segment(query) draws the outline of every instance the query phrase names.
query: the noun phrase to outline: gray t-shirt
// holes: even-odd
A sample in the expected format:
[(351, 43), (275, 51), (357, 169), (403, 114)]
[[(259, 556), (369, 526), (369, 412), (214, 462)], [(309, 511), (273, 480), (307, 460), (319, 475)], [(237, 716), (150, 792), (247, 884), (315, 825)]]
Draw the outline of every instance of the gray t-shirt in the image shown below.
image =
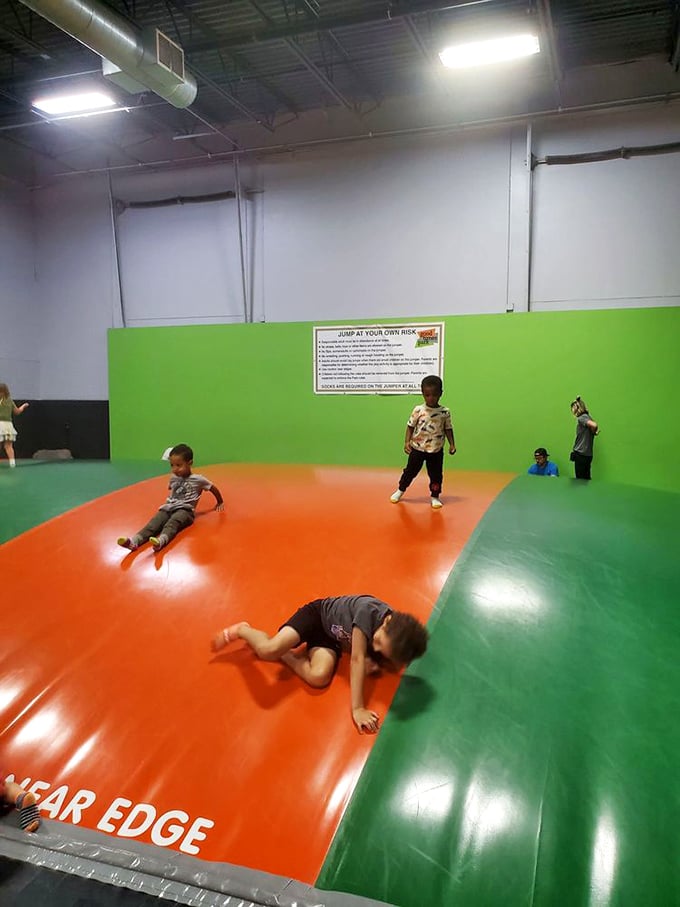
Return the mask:
[(202, 492), (212, 487), (212, 481), (199, 474), (192, 474), (187, 477), (171, 476), (169, 483), (169, 493), (165, 503), (158, 509), (170, 512), (180, 509), (194, 510)]
[(577, 425), (576, 438), (574, 444), (573, 450), (578, 453), (584, 456), (593, 456), (593, 442), (594, 434), (588, 426), (588, 421), (592, 421), (590, 414), (587, 412), (577, 417)]
[(355, 625), (365, 634), (370, 648), (374, 634), (392, 610), (387, 604), (371, 595), (348, 595), (323, 599), (320, 606), (321, 622), (326, 633), (337, 641), (344, 652), (349, 652), (351, 648), (352, 629)]

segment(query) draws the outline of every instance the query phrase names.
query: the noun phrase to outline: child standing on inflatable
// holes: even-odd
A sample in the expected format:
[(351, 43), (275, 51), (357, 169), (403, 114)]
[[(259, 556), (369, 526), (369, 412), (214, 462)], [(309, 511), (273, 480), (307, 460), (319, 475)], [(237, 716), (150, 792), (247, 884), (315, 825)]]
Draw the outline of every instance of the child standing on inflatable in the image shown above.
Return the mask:
[(407, 424), (403, 451), (408, 455), (408, 460), (399, 482), (398, 488), (391, 496), (392, 503), (398, 503), (406, 490), (421, 470), (424, 462), (428, 474), (432, 509), (439, 509), (443, 506), (440, 497), (443, 479), (443, 450), (445, 441), (449, 442), (449, 454), (454, 455), (456, 450), (449, 408), (438, 406), (443, 390), (441, 378), (431, 374), (422, 380), (421, 387), (424, 403), (416, 406), (412, 412)]
[(21, 414), (28, 408), (29, 404), (25, 403), (19, 406), (15, 404), (11, 396), (8, 386), (4, 383), (0, 383), (0, 439), (1, 440), (11, 468), (16, 466), (14, 450), (14, 441), (16, 440), (17, 434), (12, 421), (12, 416)]

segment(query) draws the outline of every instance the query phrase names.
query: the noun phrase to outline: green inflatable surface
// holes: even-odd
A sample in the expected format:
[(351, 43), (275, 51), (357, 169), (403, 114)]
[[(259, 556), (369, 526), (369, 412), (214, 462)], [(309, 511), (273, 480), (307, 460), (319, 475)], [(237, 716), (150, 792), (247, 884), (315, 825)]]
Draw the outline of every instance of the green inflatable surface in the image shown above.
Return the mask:
[(404, 679), (319, 876), (320, 887), (357, 893), (403, 907), (557, 907), (623, 907), (680, 904), (680, 726), (678, 700), (680, 685), (680, 496), (633, 487), (521, 476), (504, 491), (482, 521), (444, 589), (431, 623), (431, 649)]

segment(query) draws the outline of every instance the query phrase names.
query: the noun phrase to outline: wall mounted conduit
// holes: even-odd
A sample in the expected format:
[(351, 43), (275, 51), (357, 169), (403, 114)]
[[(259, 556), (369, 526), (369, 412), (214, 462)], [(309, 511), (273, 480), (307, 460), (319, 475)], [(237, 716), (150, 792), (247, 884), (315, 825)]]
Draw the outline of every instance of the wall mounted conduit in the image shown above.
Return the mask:
[(643, 146), (622, 147), (615, 149), (566, 155), (547, 155), (541, 159), (536, 159), (535, 164), (556, 165), (564, 165), (599, 162), (637, 157), (676, 153), (680, 153), (680, 142), (671, 142), (671, 143)]
[(205, 203), (233, 199), (237, 196), (234, 191), (225, 191), (225, 192), (191, 196), (179, 196), (168, 198), (152, 200), (132, 202), (128, 202), (121, 200), (116, 200), (120, 210), (168, 207), (180, 205)]
[[(221, 192), (193, 196), (176, 196), (167, 198), (132, 202), (119, 199), (115, 199), (116, 213), (119, 214), (128, 209), (144, 209), (180, 206), (188, 204), (195, 204), (215, 202), (226, 200), (232, 200), (237, 198), (237, 193), (232, 190)], [(248, 198), (259, 193), (261, 190), (246, 189), (241, 193)]]

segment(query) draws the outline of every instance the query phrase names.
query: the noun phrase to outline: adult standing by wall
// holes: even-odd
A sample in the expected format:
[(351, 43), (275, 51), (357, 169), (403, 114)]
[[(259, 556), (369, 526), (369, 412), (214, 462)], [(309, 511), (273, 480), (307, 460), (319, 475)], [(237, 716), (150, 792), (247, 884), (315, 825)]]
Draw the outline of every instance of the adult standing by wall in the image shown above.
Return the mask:
[(594, 436), (599, 433), (599, 425), (591, 418), (586, 404), (578, 395), (571, 405), (571, 410), (577, 421), (576, 436), (570, 459), (575, 465), (575, 478), (591, 480), (591, 467), (593, 456), (593, 450)]

